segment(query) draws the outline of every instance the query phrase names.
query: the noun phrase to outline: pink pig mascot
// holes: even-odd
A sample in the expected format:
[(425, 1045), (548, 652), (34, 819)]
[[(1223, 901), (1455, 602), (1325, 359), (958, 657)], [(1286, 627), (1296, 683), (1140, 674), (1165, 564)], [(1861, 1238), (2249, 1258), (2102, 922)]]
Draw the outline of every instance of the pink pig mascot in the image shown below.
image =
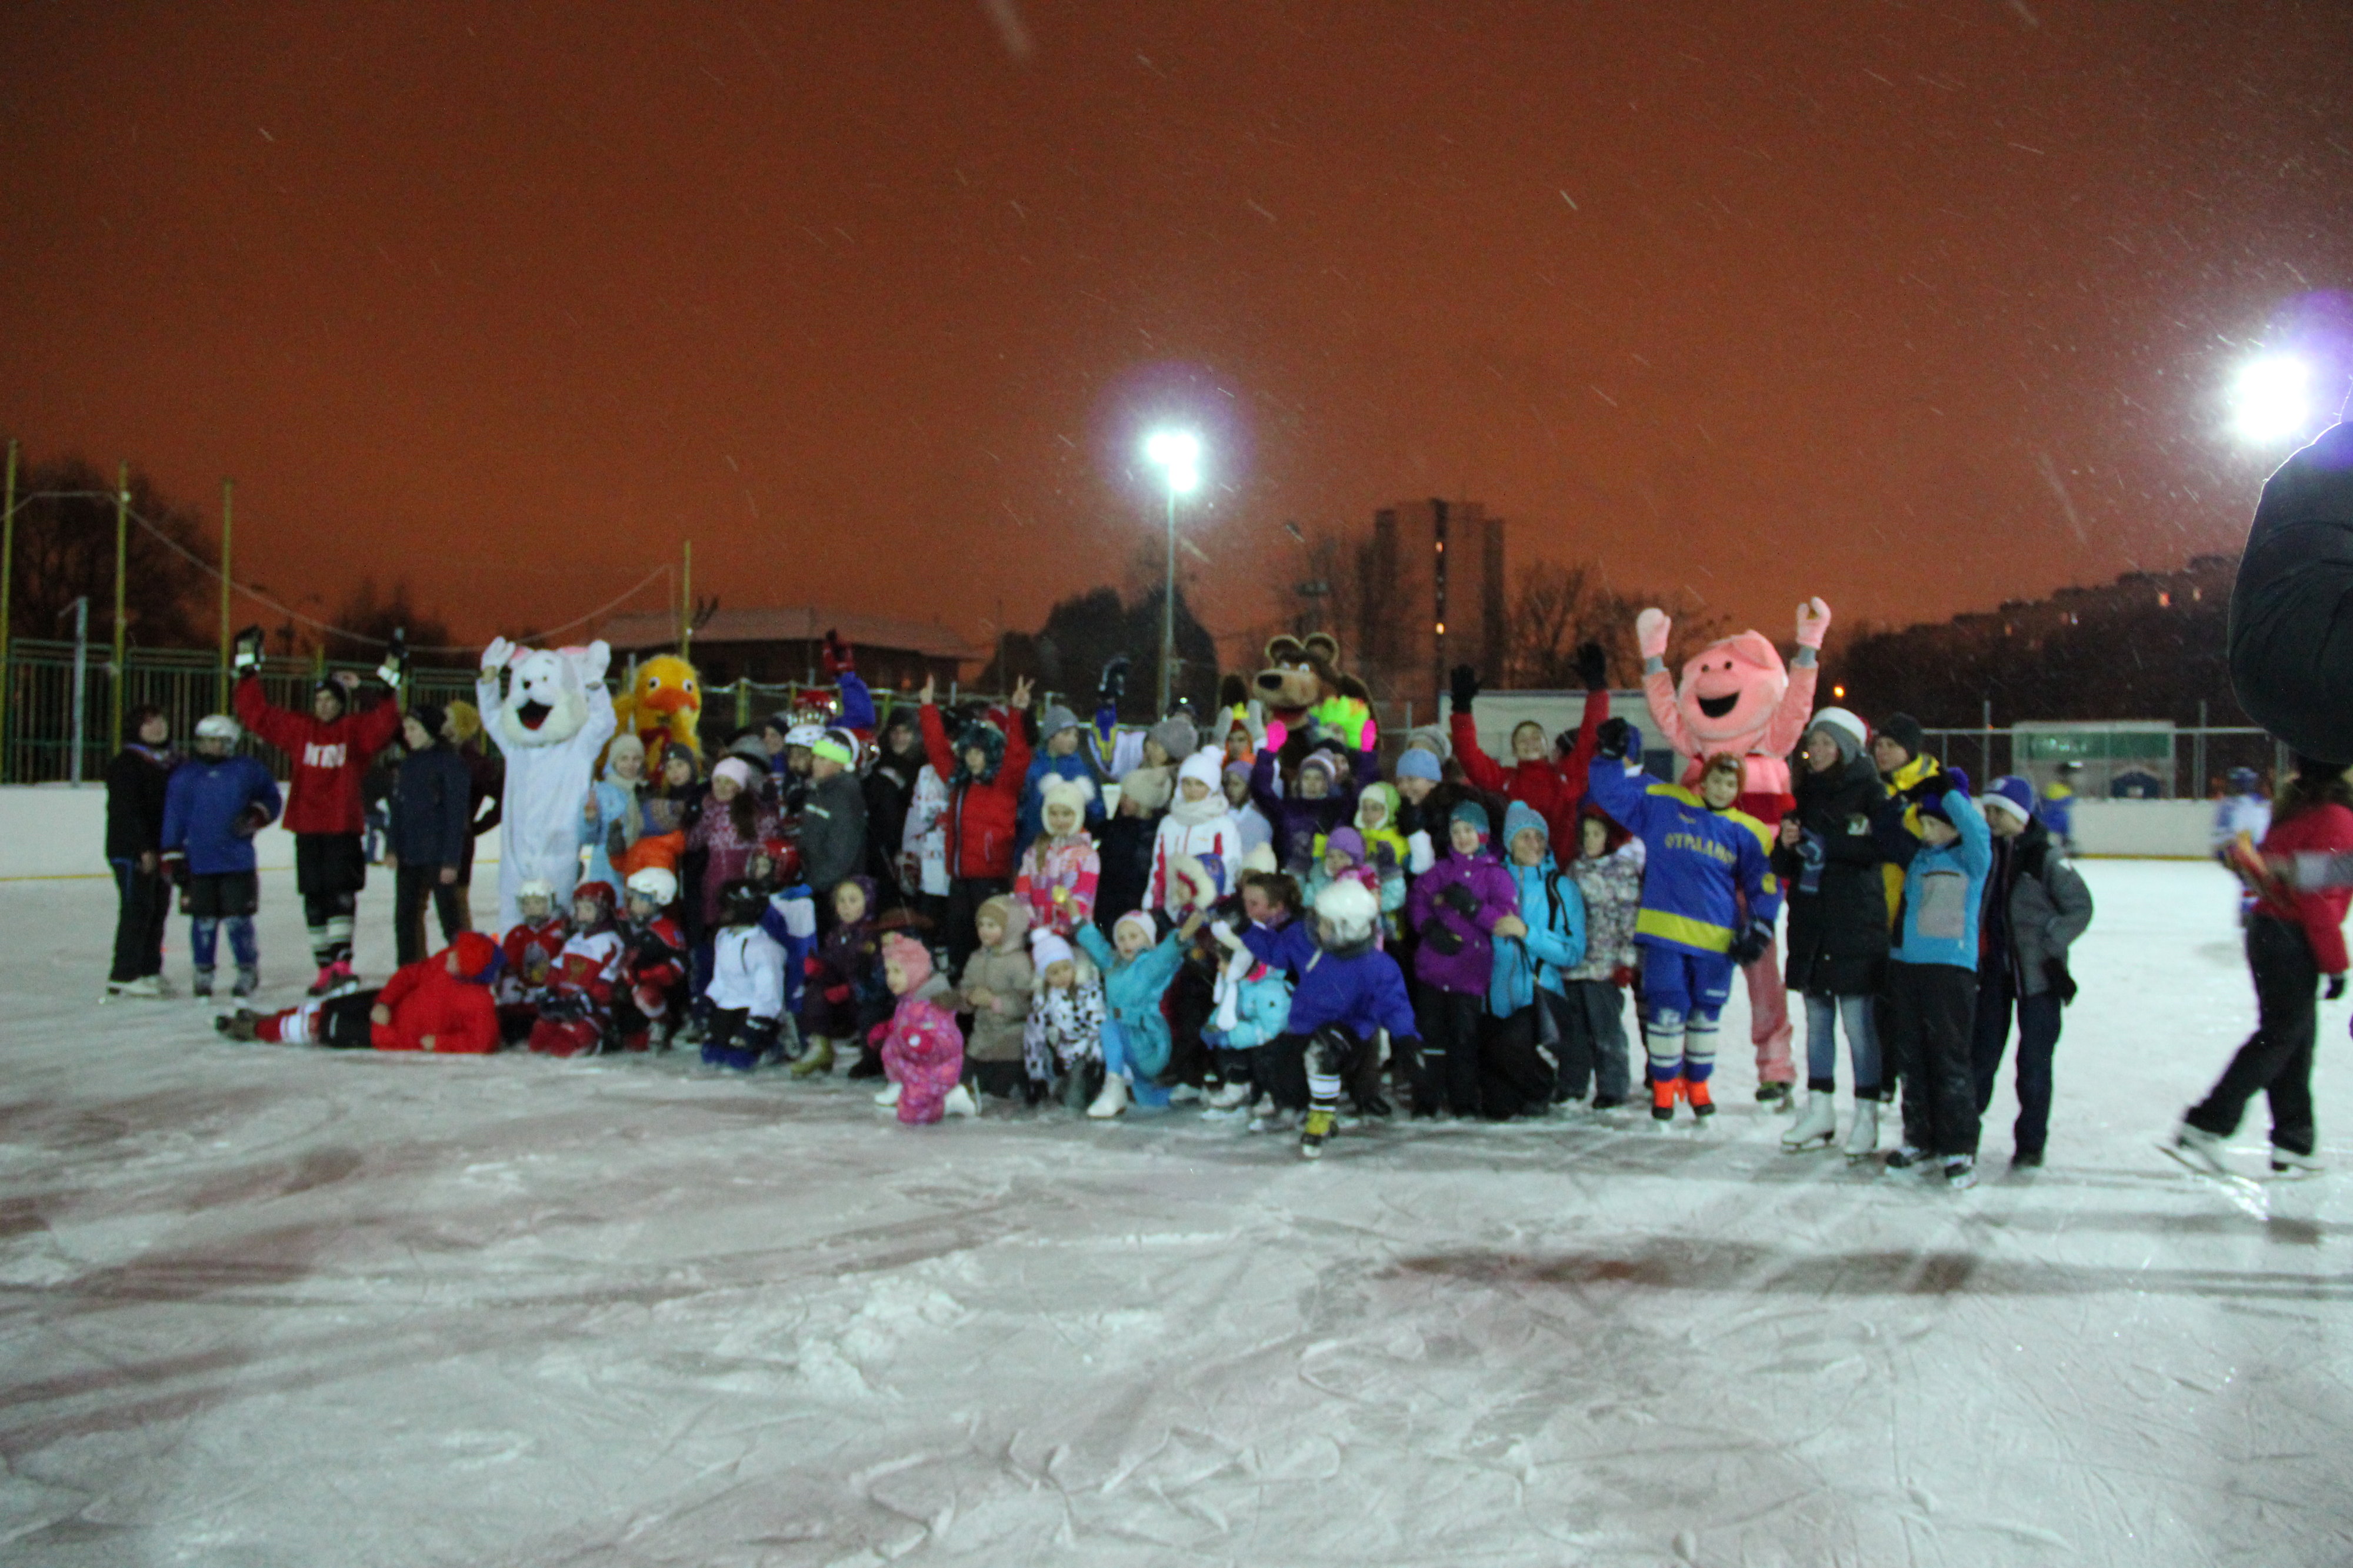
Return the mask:
[[(1734, 807), (1762, 823), (1769, 835), (1794, 804), (1788, 760), (1800, 741), (1812, 712), (1820, 650), (1831, 619), (1829, 606), (1818, 596), (1798, 608), (1795, 668), (1786, 668), (1772, 642), (1754, 629), (1711, 644), (1685, 663), (1679, 688), (1663, 666), (1672, 624), (1662, 610), (1642, 610), (1635, 626), (1644, 663), (1644, 691), (1651, 716), (1671, 746), (1688, 761), (1683, 783), (1696, 788), (1706, 758), (1729, 752), (1745, 760), (1744, 788)], [(1788, 1109), (1795, 1077), (1786, 991), (1776, 942), (1744, 970), (1752, 1012), (1752, 1037), (1757, 1051), (1759, 1100)]]
[(887, 983), (898, 1000), (892, 1018), (876, 1031), (881, 1035), (880, 1052), (888, 1077), (899, 1089), (895, 1112), (902, 1124), (937, 1123), (949, 1109), (969, 1115), (973, 1104), (961, 1085), (965, 1044), (952, 1007), (953, 992), (934, 971), (931, 954), (920, 942), (899, 931), (884, 939), (882, 952)]

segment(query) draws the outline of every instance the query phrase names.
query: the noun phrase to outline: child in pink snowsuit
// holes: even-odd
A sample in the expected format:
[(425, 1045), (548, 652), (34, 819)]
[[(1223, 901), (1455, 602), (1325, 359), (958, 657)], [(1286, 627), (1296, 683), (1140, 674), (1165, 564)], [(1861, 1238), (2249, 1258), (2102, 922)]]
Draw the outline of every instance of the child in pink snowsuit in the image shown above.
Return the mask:
[(885, 980), (898, 1001), (891, 1020), (881, 1030), (881, 1055), (887, 1076), (901, 1087), (895, 1112), (902, 1124), (933, 1124), (943, 1119), (948, 1096), (958, 1087), (963, 1071), (964, 1043), (953, 1009), (953, 991), (944, 977), (934, 973), (931, 954), (921, 943), (902, 933), (894, 933), (883, 942)]

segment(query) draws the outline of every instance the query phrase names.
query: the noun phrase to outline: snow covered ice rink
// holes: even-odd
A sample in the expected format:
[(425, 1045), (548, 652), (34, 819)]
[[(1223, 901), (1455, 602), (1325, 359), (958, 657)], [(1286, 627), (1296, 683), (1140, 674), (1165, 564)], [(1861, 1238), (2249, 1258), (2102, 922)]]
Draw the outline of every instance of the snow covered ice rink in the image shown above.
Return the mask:
[[(1996, 1099), (1976, 1192), (1778, 1150), (1782, 1118), (1756, 1109), (1738, 1001), (1713, 1128), (1574, 1115), (1504, 1128), (1402, 1123), (1343, 1135), (1316, 1167), (1279, 1139), (1178, 1115), (1110, 1126), (997, 1110), (979, 1123), (903, 1131), (857, 1085), (725, 1078), (670, 1060), (418, 1059), (224, 1043), (192, 1001), (99, 1005), (112, 890), (98, 880), (0, 885), (9, 943), (0, 1079), (1, 1562), (46, 1564), (2341, 1564), (2353, 1561), (2348, 1178), (2229, 1191), (2179, 1172), (2153, 1145), (2252, 1024), (2224, 877), (2203, 864), (2091, 862), (2099, 907), (2062, 1045), (2050, 1167), (2007, 1174), (2010, 1089)], [(2318, 1088), (2324, 1152), (2343, 1168), (2353, 1139), (2344, 1005), (2325, 1008)], [(303, 965), (290, 878), (265, 889), (264, 971), (288, 1000)], [(385, 973), (389, 893), (381, 878), (363, 900), (363, 970)], [(2261, 1171), (2261, 1106), (2237, 1141), (2242, 1168)], [(185, 925), (174, 925), (173, 978), (185, 986)]]

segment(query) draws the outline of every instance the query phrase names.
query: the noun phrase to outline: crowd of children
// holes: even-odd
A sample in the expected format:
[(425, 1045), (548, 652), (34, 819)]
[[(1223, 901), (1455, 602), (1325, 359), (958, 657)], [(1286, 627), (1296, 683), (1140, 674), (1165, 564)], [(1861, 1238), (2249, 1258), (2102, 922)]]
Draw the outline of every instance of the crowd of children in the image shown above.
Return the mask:
[[(695, 1047), (713, 1067), (871, 1077), (902, 1121), (925, 1122), (1008, 1101), (1105, 1120), (1191, 1108), (1258, 1131), (1294, 1131), (1310, 1158), (1355, 1118), (1531, 1116), (1576, 1103), (1608, 1116), (1643, 1096), (1654, 1121), (1713, 1115), (1719, 1021), (1737, 969), (1772, 956), (1786, 904), (1783, 984), (1803, 1005), (1808, 1093), (1782, 1142), (1798, 1155), (1837, 1146), (1840, 1037), (1854, 1105), (1842, 1146), (1851, 1160), (1879, 1153), (1878, 1106), (1902, 1089), (1901, 1131), (1886, 1163), (1973, 1183), (1981, 1115), (2017, 1033), (2015, 1165), (2042, 1163), (2070, 946), (2089, 924), (2092, 901), (2026, 780), (2004, 777), (1982, 792), (1926, 754), (1918, 724), (1896, 714), (1875, 730), (1839, 707), (1811, 714), (1778, 807), (1757, 816), (1754, 757), (1699, 756), (1680, 783), (1642, 772), (1641, 731), (1611, 713), (1600, 650), (1586, 648), (1581, 722), (1556, 738), (1524, 723), (1502, 760), (1479, 749), (1474, 672), (1456, 671), (1451, 726), (1413, 731), (1386, 762), (1369, 722), (1270, 729), (1247, 705), (1124, 731), (1111, 722), (1125, 670), (1105, 670), (1092, 723), (1057, 705), (1032, 718), (1026, 683), (1003, 704), (942, 708), (931, 686), (879, 719), (860, 687), (858, 729), (817, 714), (777, 715), (702, 759), (671, 745), (652, 774), (635, 737), (619, 737), (583, 788), (583, 878), (564, 908), (548, 882), (522, 884), (517, 924), (498, 940), (473, 935), (459, 893), (484, 796), (444, 710), (355, 706), (349, 687), (322, 683), (307, 714), (275, 710), (241, 685), (239, 713), (296, 757), (291, 800), (237, 746), (237, 721), (206, 719), (193, 759), (174, 767), (150, 714), (122, 767), (127, 810), (161, 791), (156, 847), (191, 916), (200, 994), (227, 935), (241, 1000), (256, 989), (254, 832), (283, 813), (297, 834), (298, 870), (321, 975), (311, 1002), (269, 1016), (239, 1008), (221, 1026), (243, 1037), (473, 1053), (514, 1045), (554, 1057)], [(360, 990), (350, 968), (350, 910), (363, 870), (359, 770), (398, 732), (405, 742), (385, 828), (398, 858), (399, 972), (380, 990)], [(116, 971), (137, 970), (159, 917), (128, 892)], [(426, 957), (427, 902), (450, 945)]]

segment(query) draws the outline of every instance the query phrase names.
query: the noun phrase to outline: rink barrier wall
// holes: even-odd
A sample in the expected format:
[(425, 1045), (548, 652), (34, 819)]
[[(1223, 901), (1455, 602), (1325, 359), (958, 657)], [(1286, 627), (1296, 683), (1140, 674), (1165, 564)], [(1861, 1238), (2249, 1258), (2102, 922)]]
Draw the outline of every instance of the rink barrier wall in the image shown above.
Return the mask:
[[(0, 785), (0, 879), (108, 876), (103, 855), (106, 790), (100, 785)], [(2104, 858), (2203, 858), (2210, 855), (2209, 834), (2214, 808), (2208, 801), (2129, 801), (2084, 800), (2075, 807), (2074, 826), (2081, 855)], [(266, 871), (292, 868), (293, 837), (275, 824), (256, 837), (259, 867)], [(477, 863), (495, 863), (496, 837), (488, 837), (479, 846), (485, 853)]]

